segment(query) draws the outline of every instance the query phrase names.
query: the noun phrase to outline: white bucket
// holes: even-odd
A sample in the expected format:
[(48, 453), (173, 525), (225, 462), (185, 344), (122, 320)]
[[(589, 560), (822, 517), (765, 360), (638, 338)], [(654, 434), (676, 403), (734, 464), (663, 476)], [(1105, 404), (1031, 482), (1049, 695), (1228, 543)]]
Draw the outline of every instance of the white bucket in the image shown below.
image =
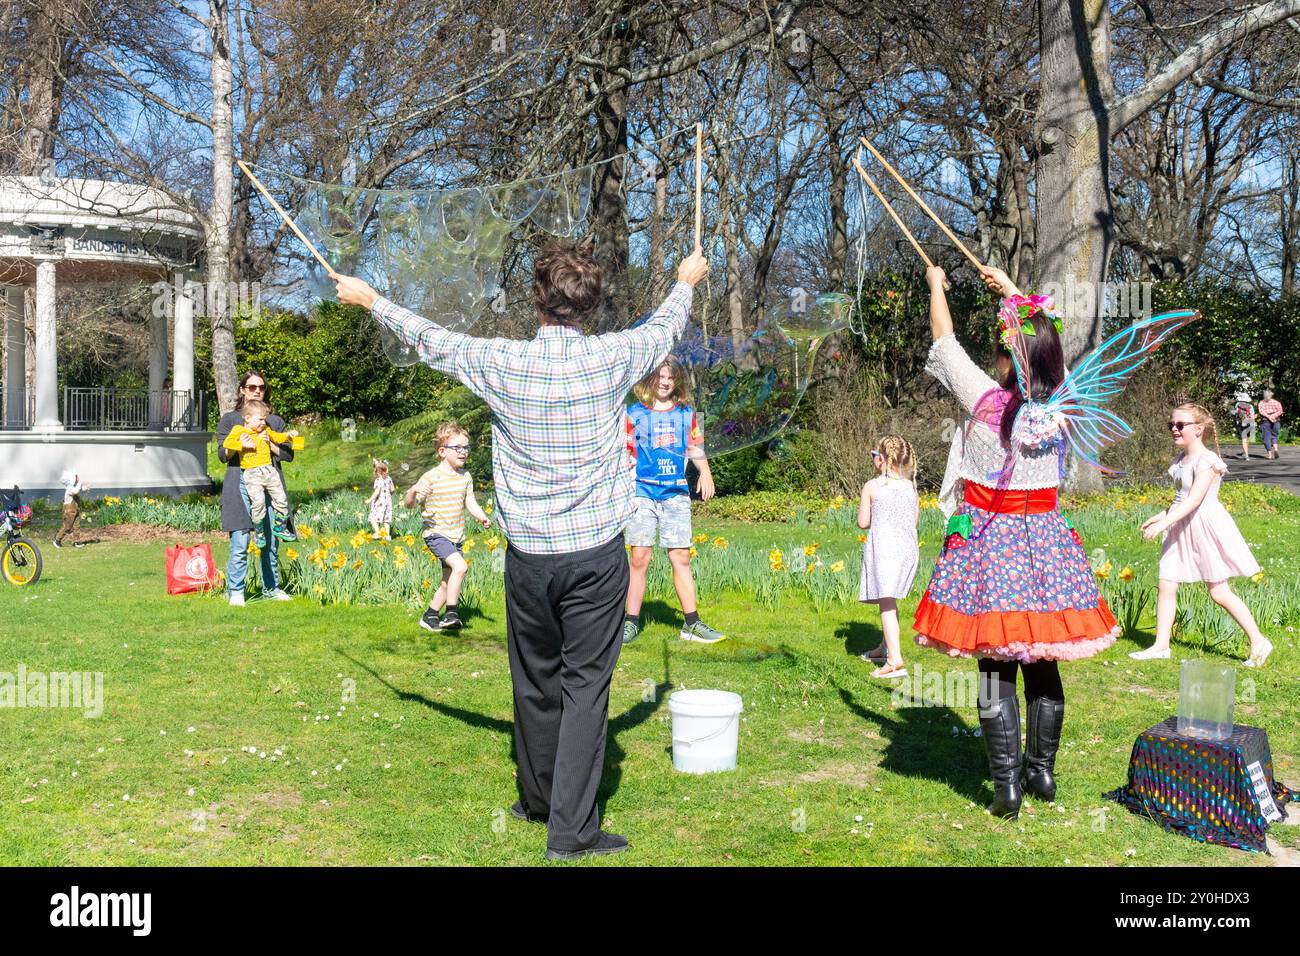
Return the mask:
[(672, 720), (673, 763), (675, 770), (698, 774), (735, 769), (739, 725), (743, 704), (740, 695), (725, 691), (700, 689), (676, 691), (669, 697), (668, 705)]

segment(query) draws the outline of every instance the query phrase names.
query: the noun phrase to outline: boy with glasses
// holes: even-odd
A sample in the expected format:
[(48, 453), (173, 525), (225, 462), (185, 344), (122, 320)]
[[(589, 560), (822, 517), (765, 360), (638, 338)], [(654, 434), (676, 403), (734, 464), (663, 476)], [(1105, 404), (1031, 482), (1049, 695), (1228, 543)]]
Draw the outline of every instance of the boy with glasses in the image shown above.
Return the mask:
[(421, 504), (422, 534), (427, 549), (442, 565), (442, 580), (420, 620), (420, 626), (431, 631), (460, 629), (462, 625), (458, 612), (458, 601), (461, 587), (468, 570), (468, 564), (461, 551), (465, 536), (464, 512), (468, 511), (486, 530), (491, 522), (474, 497), (472, 477), (464, 468), (470, 447), (468, 433), (455, 422), (445, 422), (436, 433), (439, 464), (423, 474), (405, 494), (404, 501), (408, 508)]

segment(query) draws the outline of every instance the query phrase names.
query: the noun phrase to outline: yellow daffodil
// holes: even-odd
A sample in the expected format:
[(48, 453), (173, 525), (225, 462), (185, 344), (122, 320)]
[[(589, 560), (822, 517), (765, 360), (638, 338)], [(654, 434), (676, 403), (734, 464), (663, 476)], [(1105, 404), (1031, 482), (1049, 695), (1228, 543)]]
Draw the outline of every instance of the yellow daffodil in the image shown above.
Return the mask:
[(866, 539), (866, 534), (859, 534), (858, 539), (859, 543), (865, 543)]
[(347, 563), (347, 557), (340, 551), (335, 557), (331, 565), (336, 569), (342, 569)]
[(694, 559), (697, 556), (698, 552), (696, 547), (692, 546), (689, 550), (689, 556)]
[(310, 527), (306, 526), (301, 526), (298, 530), (299, 539), (307, 540), (312, 538), (314, 533)]
[(382, 564), (385, 560), (384, 552), (378, 549), (373, 549), (369, 552), (371, 557), (375, 559), (377, 562)]
[(465, 540), (462, 549), (463, 552), (467, 552), (473, 548), (476, 543), (476, 539), (470, 538)]
[(323, 594), (325, 589), (321, 584), (315, 584), (312, 589), (314, 593), (319, 594)]
[(352, 567), (353, 570), (358, 570), (362, 568), (364, 563), (362, 560), (357, 560), (353, 562)]
[(358, 485), (353, 485), (352, 487), (352, 491), (356, 492), (360, 490)]
[(1125, 566), (1119, 573), (1118, 577), (1124, 581), (1129, 581), (1134, 577), (1134, 573), (1131, 567)]
[(729, 547), (728, 541), (723, 537), (719, 536), (714, 539), (713, 544), (715, 548), (724, 549)]
[(426, 578), (421, 581), (421, 590), (427, 590), (433, 586), (433, 583), (430, 579)]
[(286, 555), (289, 560), (295, 560), (299, 557), (299, 553), (295, 548), (290, 547), (286, 549)]
[(707, 540), (707, 535), (702, 533), (695, 534), (694, 541), (696, 543), (702, 543)]
[(1251, 576), (1251, 580), (1257, 583), (1261, 581), (1265, 577), (1263, 570), (1262, 570)]
[(770, 566), (773, 572), (784, 570), (783, 555), (779, 548), (774, 547), (769, 553), (768, 557)]
[(485, 545), (490, 552), (495, 552), (501, 542), (497, 535), (492, 535), (485, 540)]
[(803, 549), (805, 557), (813, 557), (820, 546), (818, 542), (807, 546)]
[(415, 543), (415, 539), (413, 535), (405, 535), (403, 539), (407, 547), (413, 547)]
[(830, 565), (830, 571), (837, 574), (841, 572), (845, 569), (845, 562), (841, 560), (835, 562)]

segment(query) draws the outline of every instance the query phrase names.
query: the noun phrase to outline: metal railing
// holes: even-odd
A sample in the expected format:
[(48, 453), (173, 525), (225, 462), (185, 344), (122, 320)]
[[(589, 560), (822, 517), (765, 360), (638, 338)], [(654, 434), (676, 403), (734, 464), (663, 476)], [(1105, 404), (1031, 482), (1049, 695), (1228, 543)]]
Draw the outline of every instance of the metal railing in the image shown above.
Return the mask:
[[(201, 390), (195, 394), (184, 390), (152, 390), (140, 388), (82, 387), (66, 387), (61, 391), (60, 420), (66, 430), (105, 431), (202, 431), (206, 424), (206, 395)], [(25, 396), (25, 413), (21, 422), (16, 421), (11, 408), (3, 427), (11, 430), (30, 428), (35, 421), (34, 390), (28, 387)]]

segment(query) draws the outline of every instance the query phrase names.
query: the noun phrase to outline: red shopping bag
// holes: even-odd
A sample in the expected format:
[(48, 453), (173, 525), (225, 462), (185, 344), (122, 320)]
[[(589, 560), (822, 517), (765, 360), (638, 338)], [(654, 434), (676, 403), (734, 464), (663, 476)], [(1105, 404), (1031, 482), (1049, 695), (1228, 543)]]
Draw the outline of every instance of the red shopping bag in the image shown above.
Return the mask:
[(210, 545), (203, 543), (193, 547), (184, 547), (178, 544), (167, 548), (165, 562), (167, 593), (173, 595), (214, 589), (218, 585), (219, 576)]

